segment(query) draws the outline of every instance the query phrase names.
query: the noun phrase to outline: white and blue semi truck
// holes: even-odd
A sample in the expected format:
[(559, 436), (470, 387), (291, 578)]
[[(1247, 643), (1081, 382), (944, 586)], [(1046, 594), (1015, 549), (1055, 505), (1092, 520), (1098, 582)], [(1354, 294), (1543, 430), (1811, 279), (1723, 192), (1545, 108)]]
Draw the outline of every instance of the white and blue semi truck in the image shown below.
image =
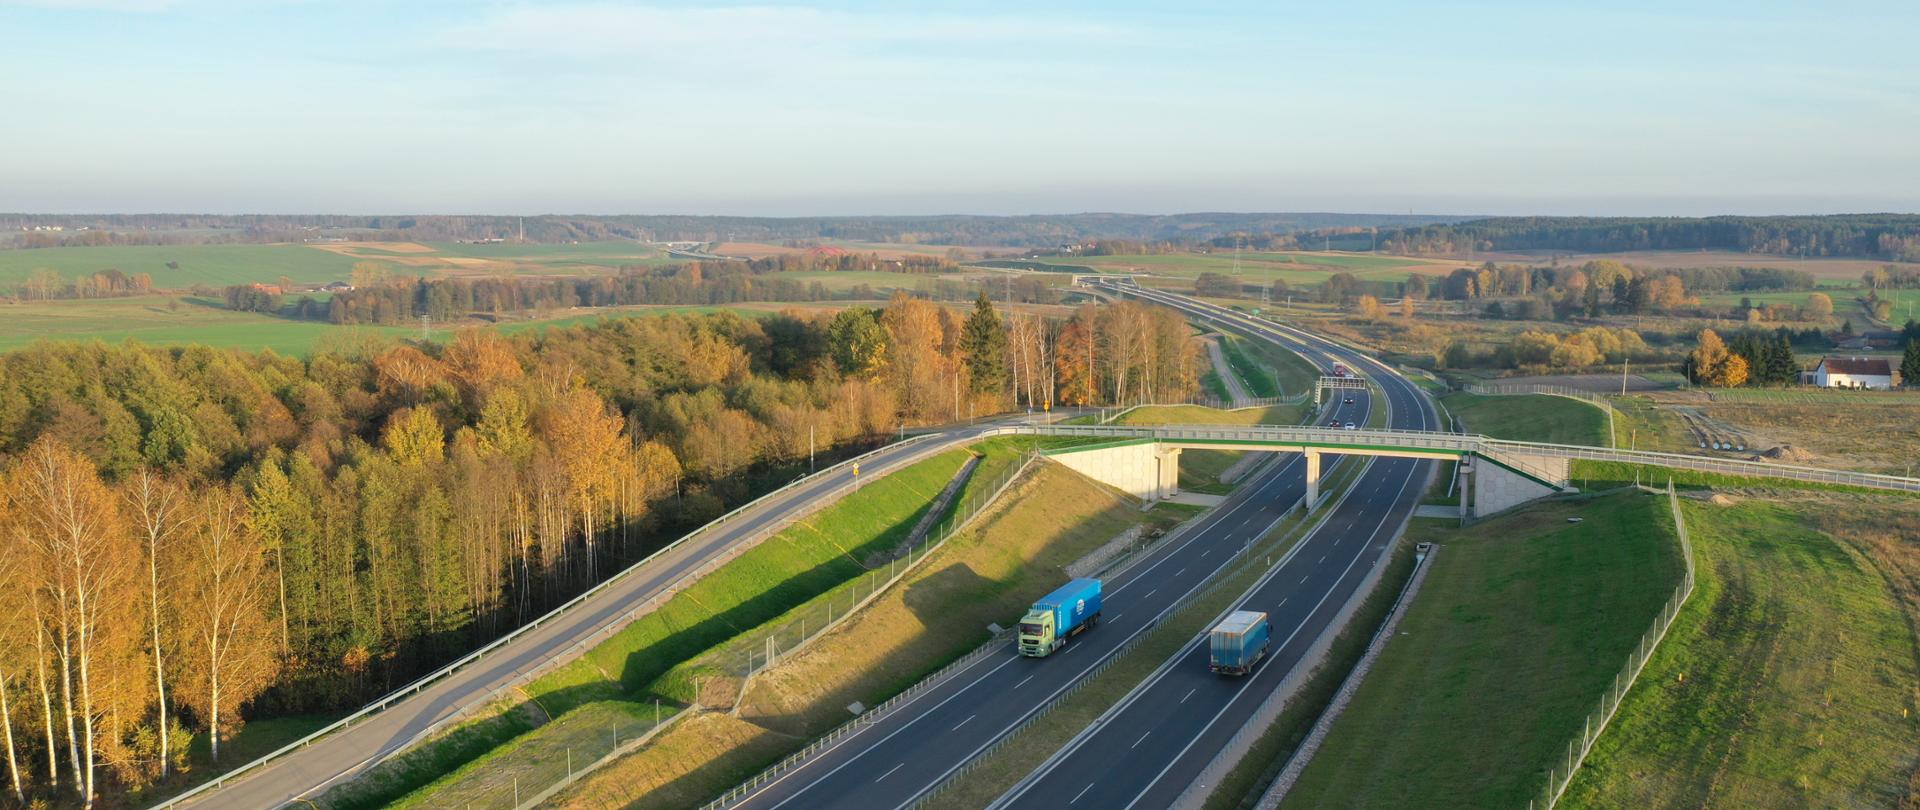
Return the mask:
[(1018, 649), (1021, 655), (1032, 657), (1044, 657), (1063, 646), (1069, 638), (1096, 624), (1101, 612), (1102, 583), (1098, 579), (1076, 578), (1034, 603), (1019, 625)]
[(1231, 613), (1210, 631), (1210, 670), (1218, 674), (1244, 675), (1250, 672), (1258, 662), (1266, 656), (1270, 641), (1270, 627), (1266, 612), (1239, 610)]

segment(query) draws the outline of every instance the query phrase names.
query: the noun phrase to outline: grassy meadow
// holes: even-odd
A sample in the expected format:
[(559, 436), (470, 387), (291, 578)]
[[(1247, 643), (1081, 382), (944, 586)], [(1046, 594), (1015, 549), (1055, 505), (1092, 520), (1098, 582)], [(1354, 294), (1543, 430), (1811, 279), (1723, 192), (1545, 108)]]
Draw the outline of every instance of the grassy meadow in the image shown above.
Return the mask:
[(1282, 807), (1523, 807), (1538, 791), (1547, 765), (1554, 761), (1677, 585), (1683, 569), (1664, 497), (1624, 493), (1588, 502), (1541, 504), (1467, 528), (1416, 528), (1414, 538), (1442, 544), (1422, 591), (1318, 752)]
[(1456, 391), (1441, 398), (1448, 412), (1459, 418), (1467, 431), (1502, 439), (1606, 447), (1611, 445), (1606, 412), (1595, 406), (1572, 398), (1547, 395), (1514, 395), (1482, 396)]
[(1913, 806), (1920, 783), (1920, 718), (1915, 716), (1920, 654), (1914, 635), (1916, 573), (1920, 573), (1914, 507), (1877, 498), (1842, 504), (1829, 496), (1815, 501), (1746, 500), (1726, 504), (1690, 502), (1683, 506), (1700, 566), (1696, 591), (1574, 780), (1562, 804), (1571, 808), (1652, 807), (1733, 808), (1870, 807)]

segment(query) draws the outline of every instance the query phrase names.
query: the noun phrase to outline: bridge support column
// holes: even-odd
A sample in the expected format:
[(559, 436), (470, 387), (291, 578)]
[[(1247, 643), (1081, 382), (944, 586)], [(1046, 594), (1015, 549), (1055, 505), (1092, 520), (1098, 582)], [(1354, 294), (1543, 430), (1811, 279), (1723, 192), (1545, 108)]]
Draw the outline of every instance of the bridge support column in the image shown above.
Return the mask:
[(1154, 461), (1156, 468), (1156, 491), (1155, 500), (1170, 497), (1179, 493), (1178, 483), (1180, 448), (1174, 447), (1156, 446)]
[(1314, 450), (1304, 450), (1303, 455), (1305, 462), (1306, 484), (1306, 507), (1309, 512), (1319, 503), (1319, 485), (1321, 474), (1321, 453)]

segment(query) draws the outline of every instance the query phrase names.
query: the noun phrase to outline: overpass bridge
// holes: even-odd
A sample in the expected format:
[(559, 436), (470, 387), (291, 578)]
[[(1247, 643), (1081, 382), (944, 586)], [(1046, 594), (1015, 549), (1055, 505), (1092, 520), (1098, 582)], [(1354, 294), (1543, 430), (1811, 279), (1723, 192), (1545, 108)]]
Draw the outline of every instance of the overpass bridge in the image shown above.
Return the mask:
[(1369, 429), (1351, 430), (1315, 427), (1179, 425), (1163, 426), (1059, 425), (999, 427), (999, 433), (1106, 439), (1100, 443), (1048, 451), (1050, 459), (1149, 501), (1175, 493), (1180, 449), (1260, 450), (1302, 453), (1306, 463), (1308, 503), (1317, 502), (1321, 455), (1328, 454), (1457, 460), (1462, 478), (1461, 515), (1471, 517), (1489, 515), (1535, 499), (1568, 490), (1572, 460), (1611, 462), (1739, 476), (1920, 493), (1920, 479), (1849, 471), (1704, 456), (1496, 439), (1482, 435), (1420, 430)]

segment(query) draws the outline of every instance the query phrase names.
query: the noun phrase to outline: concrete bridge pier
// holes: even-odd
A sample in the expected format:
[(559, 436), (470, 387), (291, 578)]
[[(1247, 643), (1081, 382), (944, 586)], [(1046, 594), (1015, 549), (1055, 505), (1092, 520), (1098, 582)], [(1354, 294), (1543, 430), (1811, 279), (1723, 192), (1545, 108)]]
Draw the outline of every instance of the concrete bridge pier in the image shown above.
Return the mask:
[(1306, 507), (1309, 511), (1318, 504), (1320, 492), (1319, 488), (1322, 465), (1321, 454), (1318, 450), (1303, 450), (1305, 465), (1306, 496), (1305, 501)]

